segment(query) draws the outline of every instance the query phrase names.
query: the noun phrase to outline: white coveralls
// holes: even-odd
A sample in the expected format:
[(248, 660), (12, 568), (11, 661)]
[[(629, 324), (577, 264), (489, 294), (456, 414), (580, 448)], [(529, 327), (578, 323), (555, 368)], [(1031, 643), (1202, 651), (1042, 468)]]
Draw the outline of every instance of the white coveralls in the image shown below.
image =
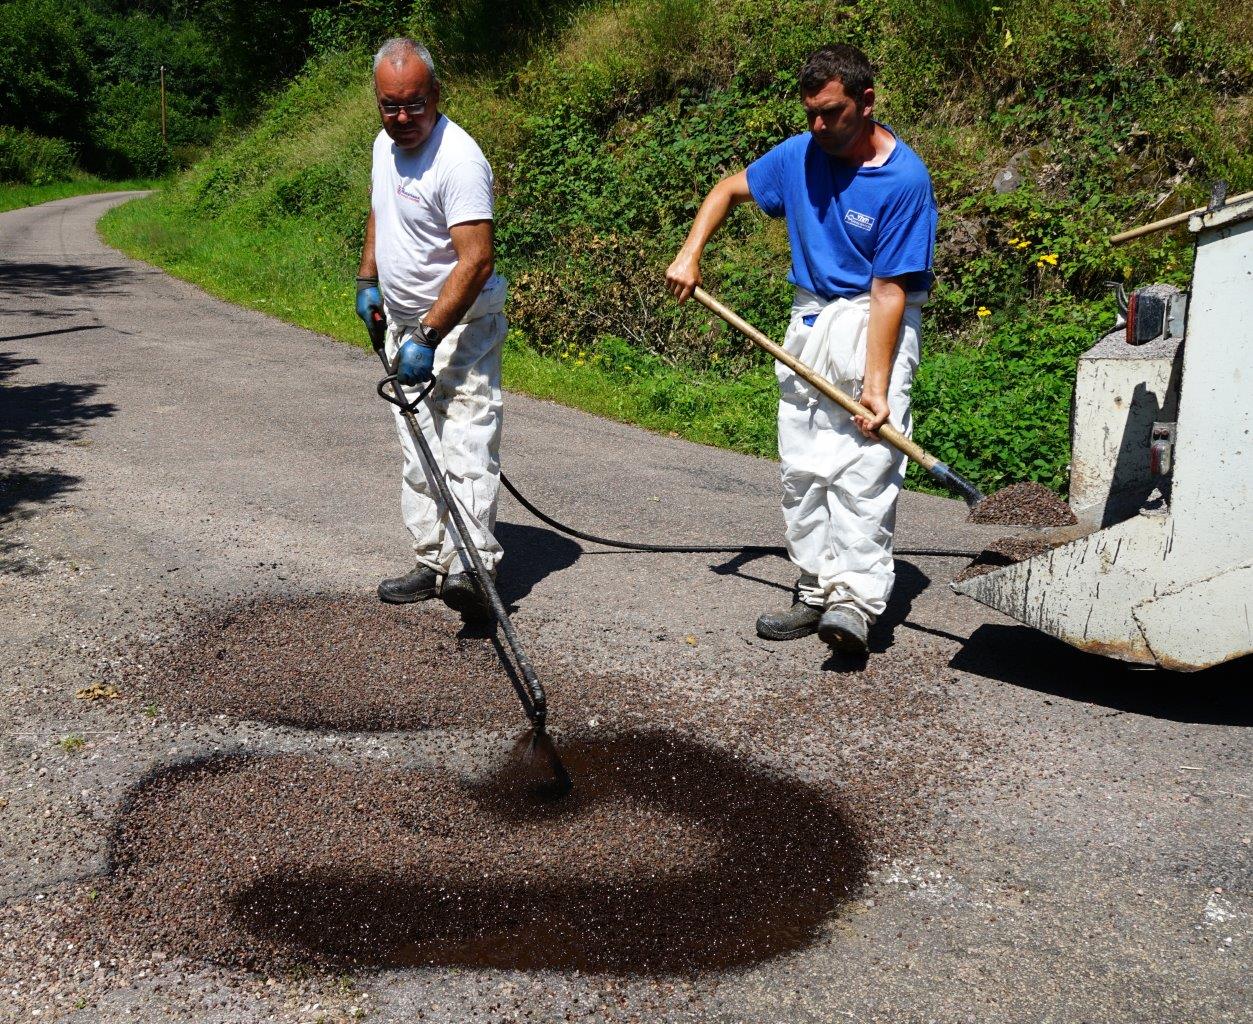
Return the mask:
[[(455, 225), (493, 218), (493, 179), (490, 166), (472, 137), (442, 114), (425, 143), (415, 151), (400, 151), (383, 130), (378, 133), (373, 149), (371, 204), (375, 219), (375, 251), (388, 325), (386, 353), (390, 361), (437, 301), (459, 258), (450, 233)], [(493, 274), (461, 322), (440, 341), (434, 356), (435, 386), (415, 415), (441, 467), (487, 569), (494, 569), (503, 554), (494, 534), (500, 472), (499, 451), (502, 419), (501, 354), (507, 327), (503, 312), (507, 289), (505, 279)], [(470, 570), (469, 562), (457, 554), (459, 537), (399, 410), (393, 408), (404, 460), (401, 490), (402, 516), (412, 537), (417, 562), (443, 575)], [(421, 389), (404, 389), (411, 401)]]
[[(501, 357), (507, 325), (503, 312), (507, 289), (503, 278), (496, 277), (459, 324), (440, 341), (434, 357), (435, 386), (416, 412), (416, 418), (446, 476), (447, 481), (486, 568), (493, 570), (504, 554), (494, 535), (500, 474), (499, 451), (502, 424)], [(417, 562), (443, 575), (471, 570), (469, 560), (459, 553), (456, 530), (400, 410), (392, 406), (404, 458), (401, 491), (402, 517), (412, 537)], [(421, 317), (411, 322), (394, 320), (389, 309), (386, 354), (392, 361), (402, 342), (414, 336)], [(403, 389), (410, 402), (420, 393), (421, 387)]]
[[(783, 364), (775, 363), (780, 389), (778, 421), (786, 542), (790, 558), (802, 571), (798, 597), (806, 604), (826, 608), (841, 604), (853, 607), (871, 624), (883, 613), (894, 582), (892, 550), (896, 502), (904, 476), (906, 457), (884, 442), (866, 439), (845, 410), (818, 393)], [(798, 287), (783, 348), (844, 390), (859, 396), (865, 369), (870, 294), (828, 302)], [(888, 398), (891, 423), (908, 436), (912, 430), (910, 391), (920, 355), (921, 306), (928, 296), (924, 293), (909, 293), (891, 371)], [(817, 315), (811, 327), (804, 318)]]

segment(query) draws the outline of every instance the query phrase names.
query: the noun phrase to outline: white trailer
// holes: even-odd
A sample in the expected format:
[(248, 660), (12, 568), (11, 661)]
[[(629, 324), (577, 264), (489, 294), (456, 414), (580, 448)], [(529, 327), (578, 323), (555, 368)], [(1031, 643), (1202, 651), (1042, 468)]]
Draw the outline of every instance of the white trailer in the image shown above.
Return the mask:
[(1244, 198), (1193, 215), (1187, 223), (1196, 240), (1191, 297), (1157, 286), (1133, 294), (1125, 327), (1102, 340), (1079, 361), (1072, 418), (1071, 502), (1081, 525), (1052, 533), (1059, 545), (1042, 555), (954, 584), (955, 590), (1081, 649), (1146, 666), (1193, 672), (1253, 652), (1253, 523), (1249, 522), (1253, 492), (1253, 199)]

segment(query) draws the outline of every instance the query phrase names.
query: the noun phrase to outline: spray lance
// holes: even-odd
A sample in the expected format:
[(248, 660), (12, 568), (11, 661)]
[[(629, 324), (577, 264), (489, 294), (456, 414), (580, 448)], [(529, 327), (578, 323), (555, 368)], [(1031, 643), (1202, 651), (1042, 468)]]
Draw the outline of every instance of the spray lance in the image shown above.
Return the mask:
[(452, 520), (459, 549), (469, 563), (473, 581), (505, 639), (512, 663), (501, 645), (497, 642), (498, 653), (531, 726), (526, 742), (519, 745), (526, 771), (536, 776), (535, 787), (544, 795), (559, 796), (568, 793), (572, 786), (572, 780), (546, 730), (547, 716), (546, 692), (521, 644), (494, 582), (468, 532), (461, 510), (414, 414), (434, 386), (433, 378), (413, 401), (407, 401), (397, 378), (400, 354), (395, 365), (389, 364), (385, 350), (387, 322), (380, 310), (371, 309), (368, 327), (372, 346), (386, 373), (376, 388), (378, 395), (400, 410), (410, 434), (427, 467)]

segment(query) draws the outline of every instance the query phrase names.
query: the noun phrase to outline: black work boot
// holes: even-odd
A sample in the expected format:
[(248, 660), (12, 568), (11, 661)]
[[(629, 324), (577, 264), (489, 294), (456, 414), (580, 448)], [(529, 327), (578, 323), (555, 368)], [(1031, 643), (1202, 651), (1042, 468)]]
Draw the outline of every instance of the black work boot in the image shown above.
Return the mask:
[(799, 597), (799, 590), (802, 585), (816, 586), (816, 576), (802, 575), (798, 580), (794, 592), (796, 600), (789, 610), (774, 612), (766, 612), (759, 617), (756, 623), (757, 634), (763, 639), (783, 641), (803, 638), (816, 633), (823, 609), (803, 603)]
[(797, 601), (788, 610), (764, 613), (757, 619), (756, 628), (758, 636), (764, 639), (782, 641), (799, 639), (816, 633), (823, 609)]
[(378, 585), (378, 595), (381, 601), (394, 604), (413, 603), (435, 597), (438, 591), (438, 574), (428, 567), (419, 565), (404, 576), (385, 579)]
[[(472, 574), (463, 572), (447, 575), (440, 595), (448, 606), (466, 616), (483, 618), (490, 615), (490, 608), (478, 588)], [(491, 578), (495, 579), (494, 571)]]

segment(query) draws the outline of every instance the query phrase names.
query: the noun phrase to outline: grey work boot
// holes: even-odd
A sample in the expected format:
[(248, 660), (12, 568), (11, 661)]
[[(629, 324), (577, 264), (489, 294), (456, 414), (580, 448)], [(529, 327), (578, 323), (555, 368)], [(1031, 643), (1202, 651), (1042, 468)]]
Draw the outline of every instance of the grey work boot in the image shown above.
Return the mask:
[(763, 613), (756, 621), (757, 635), (764, 639), (780, 641), (799, 639), (813, 634), (818, 628), (822, 613), (822, 609), (797, 600), (789, 610)]
[(385, 579), (378, 585), (378, 596), (382, 602), (395, 604), (412, 603), (435, 597), (438, 591), (438, 574), (428, 567), (419, 565), (404, 576)]
[(837, 653), (852, 655), (866, 654), (868, 650), (868, 625), (864, 616), (849, 605), (835, 605), (823, 611), (818, 628), (819, 637)]
[[(440, 596), (448, 606), (466, 616), (483, 617), (490, 615), (490, 608), (479, 590), (471, 573), (461, 572), (446, 577)], [(494, 581), (496, 575), (494, 571), (490, 573)]]

